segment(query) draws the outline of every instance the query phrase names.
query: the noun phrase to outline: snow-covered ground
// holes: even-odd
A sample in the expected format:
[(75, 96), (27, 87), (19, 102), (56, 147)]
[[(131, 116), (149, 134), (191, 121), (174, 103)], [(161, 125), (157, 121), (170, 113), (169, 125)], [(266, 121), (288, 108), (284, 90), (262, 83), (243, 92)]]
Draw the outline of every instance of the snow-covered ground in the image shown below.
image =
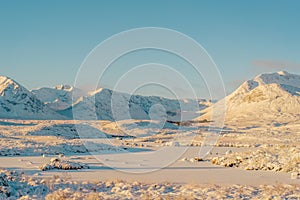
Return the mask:
[(225, 199), (229, 198), (234, 199), (300, 199), (300, 188), (296, 185), (282, 184), (251, 186), (240, 185), (222, 186), (207, 184), (203, 184), (199, 185), (195, 184), (157, 183), (142, 183), (137, 181), (129, 182), (117, 180), (113, 181), (80, 182), (78, 181), (69, 180), (68, 173), (62, 176), (56, 175), (48, 179), (40, 178), (35, 176), (31, 177), (18, 173), (4, 170), (0, 170), (0, 199), (45, 199), (49, 200), (58, 199), (91, 199), (95, 200), (100, 199)]
[[(282, 198), (297, 198), (299, 194), (300, 181), (294, 173), (291, 177), (291, 173), (299, 171), (299, 145), (300, 123), (295, 123), (278, 126), (272, 124), (267, 127), (244, 127), (228, 126), (226, 131), (220, 137), (212, 152), (202, 161), (198, 159), (200, 148), (205, 136), (207, 124), (196, 124), (186, 127), (179, 127), (173, 124), (167, 125), (160, 129), (160, 125), (157, 121), (139, 120), (125, 120), (118, 123), (107, 121), (55, 121), (6, 120), (2, 120), (0, 124), (1, 136), (0, 163), (2, 168), (24, 174), (22, 179), (12, 182), (10, 190), (4, 189), (2, 196), (13, 190), (15, 196), (21, 195), (26, 196), (30, 199), (45, 197), (49, 199), (61, 197), (78, 199), (89, 198), (122, 198), (138, 199), (142, 195), (146, 199), (150, 193), (153, 198), (178, 198), (182, 197), (191, 198), (223, 198), (231, 196), (235, 198), (241, 197), (266, 198), (276, 195)], [(224, 159), (223, 163), (235, 161), (238, 156), (248, 161), (239, 165), (221, 164), (213, 161), (216, 157)], [(273, 167), (259, 168), (246, 168), (250, 160)], [(85, 166), (84, 169), (74, 170), (64, 170), (54, 169), (58, 166), (65, 169), (72, 166)], [(150, 156), (163, 149), (170, 147), (169, 154), (160, 154), (160, 156)], [(80, 140), (80, 127), (93, 134), (86, 135)], [(61, 163), (53, 158), (58, 158), (64, 162)], [(273, 170), (278, 167), (287, 170)], [(48, 170), (42, 171), (44, 165)], [(57, 162), (52, 165), (51, 160)], [(139, 133), (133, 135), (132, 131)]]

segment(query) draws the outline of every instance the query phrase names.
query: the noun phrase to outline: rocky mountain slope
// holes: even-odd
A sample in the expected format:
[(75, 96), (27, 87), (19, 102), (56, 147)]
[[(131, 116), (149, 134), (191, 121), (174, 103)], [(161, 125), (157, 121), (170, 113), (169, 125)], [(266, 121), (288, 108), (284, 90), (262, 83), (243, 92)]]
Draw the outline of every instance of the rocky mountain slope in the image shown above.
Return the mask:
[(64, 119), (64, 117), (60, 115), (48, 107), (29, 91), (18, 83), (13, 80), (9, 78), (4, 76), (0, 76), (0, 118), (28, 119)]
[[(62, 85), (52, 88), (44, 87), (37, 89), (31, 91), (37, 98), (46, 104), (51, 108), (55, 110), (63, 110), (71, 106), (72, 106), (73, 102), (76, 102), (82, 95), (83, 97), (83, 92), (78, 89), (68, 85)], [(75, 95), (73, 97), (73, 94), (77, 94)]]
[(206, 108), (209, 103), (207, 100), (202, 100), (198, 101), (194, 100), (176, 100), (164, 98), (156, 96), (149, 96), (131, 95), (119, 92), (114, 92), (109, 89), (100, 88), (96, 91), (90, 93), (90, 96), (82, 97), (71, 107), (61, 111), (60, 113), (70, 118), (74, 115), (76, 119), (93, 119), (112, 120), (135, 119), (159, 119), (166, 118), (170, 120), (179, 120), (183, 113), (194, 112)]

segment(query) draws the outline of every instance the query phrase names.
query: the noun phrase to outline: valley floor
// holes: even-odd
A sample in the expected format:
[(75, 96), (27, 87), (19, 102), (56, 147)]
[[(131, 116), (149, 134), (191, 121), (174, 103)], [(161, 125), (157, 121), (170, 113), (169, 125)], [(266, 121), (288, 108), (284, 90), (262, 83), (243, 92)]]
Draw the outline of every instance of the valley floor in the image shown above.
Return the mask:
[[(0, 199), (14, 198), (33, 199), (133, 199), (216, 199), (232, 198), (239, 199), (272, 199), (277, 198), (300, 199), (300, 125), (296, 123), (279, 126), (265, 126), (241, 127), (228, 126), (226, 130), (218, 139), (209, 155), (203, 159), (199, 159), (200, 146), (203, 142), (208, 131), (205, 124), (196, 124), (186, 127), (179, 128), (171, 123), (162, 128), (157, 123), (146, 121), (123, 121), (118, 124), (106, 121), (94, 121), (90, 122), (74, 121), (41, 121), (1, 120), (0, 125), (0, 168)], [(45, 171), (40, 170), (43, 165), (51, 166), (54, 157), (62, 161), (88, 166), (88, 168), (77, 170), (68, 170), (52, 169)], [(63, 168), (63, 164), (57, 163)]]

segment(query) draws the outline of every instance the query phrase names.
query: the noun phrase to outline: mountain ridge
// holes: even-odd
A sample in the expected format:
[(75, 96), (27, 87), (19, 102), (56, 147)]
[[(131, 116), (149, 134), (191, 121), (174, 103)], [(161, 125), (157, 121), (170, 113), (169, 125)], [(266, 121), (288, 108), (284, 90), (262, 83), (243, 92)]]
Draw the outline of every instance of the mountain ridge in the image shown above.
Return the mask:
[[(198, 119), (211, 119), (214, 113), (222, 112), (222, 108), (226, 116), (224, 121), (232, 123), (238, 123), (242, 121), (246, 123), (248, 121), (252, 123), (251, 121), (278, 121), (284, 123), (299, 118), (300, 108), (300, 76), (295, 74), (291, 74), (285, 71), (280, 71), (280, 72), (260, 74), (252, 79), (245, 82), (233, 92), (221, 100), (211, 107), (203, 110), (201, 113), (202, 114)], [(226, 105), (225, 109), (222, 105)]]
[[(225, 98), (211, 105), (211, 102), (206, 100), (193, 100), (183, 99), (177, 100), (154, 96), (131, 95), (126, 93), (118, 92), (105, 88), (99, 88), (84, 95), (80, 89), (67, 85), (61, 85), (51, 88), (44, 87), (30, 91), (9, 77), (0, 76), (0, 118), (48, 119), (73, 119), (74, 111), (78, 120), (81, 119), (119, 120), (131, 118), (136, 119), (147, 119), (152, 118), (174, 120), (179, 120), (181, 115), (186, 112), (195, 111), (196, 106), (201, 115), (199, 118), (195, 115), (193, 119), (210, 120), (213, 112), (218, 116), (222, 112), (226, 113), (226, 120), (238, 122), (242, 120), (254, 121), (271, 120), (275, 120), (284, 122), (300, 117), (300, 76), (295, 74), (291, 74), (285, 71), (261, 74), (245, 82)], [(191, 117), (182, 119), (188, 121)], [(112, 98), (114, 103), (111, 103)]]
[(85, 94), (79, 89), (69, 85), (60, 85), (51, 88), (49, 87), (43, 87), (36, 89), (31, 90), (32, 93), (35, 94), (37, 98), (46, 104), (52, 109), (56, 111), (63, 110), (71, 106), (75, 102), (82, 96)]
[[(172, 116), (178, 115), (178, 111), (180, 110), (180, 106), (185, 107), (185, 111), (189, 111), (193, 109), (191, 107), (202, 109), (207, 106), (208, 103), (205, 104), (204, 100), (201, 100), (202, 104), (197, 101), (189, 100), (174, 100), (156, 96), (152, 96), (132, 95), (125, 93), (113, 91), (109, 89), (105, 88), (101, 88), (89, 93), (90, 96), (81, 97), (73, 106), (58, 112), (64, 115), (70, 117), (75, 113), (75, 119), (90, 119), (117, 120), (133, 118), (134, 119), (149, 119), (150, 115), (154, 115), (151, 117), (158, 117), (161, 113), (159, 115), (160, 108), (153, 109), (153, 106), (160, 105), (165, 109), (167, 115)], [(113, 98), (113, 104), (110, 102)], [(128, 110), (125, 108), (128, 107)], [(115, 107), (112, 109), (111, 107)]]
[[(44, 87), (30, 91), (12, 79), (2, 76), (1, 78), (0, 87), (7, 92), (3, 94), (2, 101), (0, 105), (2, 110), (8, 110), (0, 112), (0, 118), (33, 119), (73, 119), (73, 111), (76, 110), (77, 118), (86, 120), (90, 119), (115, 120), (115, 114), (117, 115), (118, 120), (131, 118), (138, 119), (148, 119), (151, 117), (157, 118), (163, 115), (167, 115), (172, 117), (176, 116), (177, 121), (181, 105), (184, 105), (186, 111), (190, 111), (192, 106), (202, 109), (209, 106), (212, 102), (205, 100), (187, 100), (189, 99), (179, 100), (169, 99), (157, 96), (150, 96), (132, 95), (120, 92), (116, 92), (106, 88), (100, 88), (94, 91), (89, 92), (86, 97), (81, 90), (69, 85), (60, 85), (52, 88)], [(37, 109), (27, 113), (22, 110), (31, 110), (23, 105), (23, 107), (15, 107), (9, 104), (15, 100), (13, 99), (18, 97), (7, 93), (22, 93), (19, 95), (29, 96), (32, 102), (28, 103), (29, 105)], [(111, 100), (113, 95), (115, 103), (114, 102), (115, 109), (111, 110)], [(130, 109), (129, 116), (123, 108), (127, 106)], [(10, 84), (9, 89), (4, 89)], [(113, 110), (117, 111), (118, 113), (113, 113)], [(74, 94), (78, 96), (74, 98)]]

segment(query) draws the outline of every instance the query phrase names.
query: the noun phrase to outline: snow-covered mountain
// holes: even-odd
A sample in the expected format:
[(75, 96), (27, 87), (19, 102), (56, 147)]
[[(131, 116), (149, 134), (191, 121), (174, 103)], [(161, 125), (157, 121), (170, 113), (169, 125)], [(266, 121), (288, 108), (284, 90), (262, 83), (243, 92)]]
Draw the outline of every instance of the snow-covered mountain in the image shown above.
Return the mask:
[(253, 79), (245, 82), (235, 91), (224, 99), (219, 101), (213, 106), (202, 111), (203, 115), (199, 119), (210, 119), (214, 111), (216, 113), (221, 112), (225, 100), (226, 108), (226, 122), (247, 122), (252, 123), (267, 122), (276, 124), (279, 123), (287, 123), (300, 119), (300, 76), (283, 71), (280, 72), (264, 74), (259, 75)]
[[(90, 96), (82, 97), (70, 108), (60, 111), (61, 114), (71, 118), (74, 114), (76, 119), (94, 119), (111, 120), (134, 119), (152, 119), (166, 117), (170, 120), (178, 120), (184, 113), (179, 111), (185, 110), (185, 119), (191, 119), (197, 115), (188, 118), (187, 113), (190, 112), (195, 114), (196, 111), (206, 108), (209, 102), (205, 100), (201, 100), (200, 102), (192, 100), (175, 100), (154, 96), (149, 96), (131, 95), (119, 92), (114, 92), (109, 89), (101, 88), (93, 92), (89, 92)], [(113, 99), (113, 105), (111, 102)]]
[[(13, 80), (4, 76), (0, 76), (0, 118), (42, 119), (53, 119), (72, 118), (75, 113), (75, 119), (96, 119), (111, 120), (134, 119), (165, 119), (177, 121), (183, 116), (185, 121), (196, 117), (195, 111), (201, 110), (201, 117), (197, 118), (210, 120), (213, 112), (218, 116), (222, 111), (226, 112), (226, 121), (240, 123), (241, 121), (255, 123), (260, 122), (277, 123), (286, 123), (300, 119), (300, 76), (283, 71), (274, 73), (262, 74), (245, 82), (235, 91), (224, 99), (210, 106), (212, 103), (206, 100), (176, 100), (153, 96), (149, 96), (131, 95), (102, 88), (81, 97), (82, 93), (79, 89), (64, 85), (53, 88), (45, 88), (29, 91), (25, 88)], [(224, 104), (227, 104), (224, 111)]]
[(25, 88), (13, 80), (9, 78), (4, 76), (0, 76), (0, 118), (28, 119), (64, 119), (64, 117), (60, 115), (51, 109), (49, 108), (34, 95), (29, 91)]
[(58, 111), (59, 110), (63, 110), (71, 106), (72, 106), (73, 102), (76, 102), (82, 95), (83, 97), (83, 92), (78, 89), (68, 85), (62, 85), (52, 88), (44, 87), (37, 89), (31, 90), (32, 93), (40, 100), (46, 104), (51, 108), (54, 110)]
[[(160, 119), (167, 116), (168, 120), (179, 120), (182, 115), (186, 119), (191, 119), (197, 116), (197, 111), (207, 107), (212, 103), (206, 100), (175, 100), (154, 96), (149, 96), (131, 95), (102, 88), (88, 93), (87, 96), (82, 96), (83, 92), (79, 89), (67, 85), (63, 85), (52, 88), (45, 87), (30, 91), (25, 88), (13, 80), (2, 75), (0, 78), (0, 118), (33, 119), (72, 119), (75, 112), (75, 119), (96, 119), (111, 120), (134, 119)], [(111, 102), (113, 98), (114, 103), (112, 109)], [(129, 108), (129, 114), (126, 112)]]

